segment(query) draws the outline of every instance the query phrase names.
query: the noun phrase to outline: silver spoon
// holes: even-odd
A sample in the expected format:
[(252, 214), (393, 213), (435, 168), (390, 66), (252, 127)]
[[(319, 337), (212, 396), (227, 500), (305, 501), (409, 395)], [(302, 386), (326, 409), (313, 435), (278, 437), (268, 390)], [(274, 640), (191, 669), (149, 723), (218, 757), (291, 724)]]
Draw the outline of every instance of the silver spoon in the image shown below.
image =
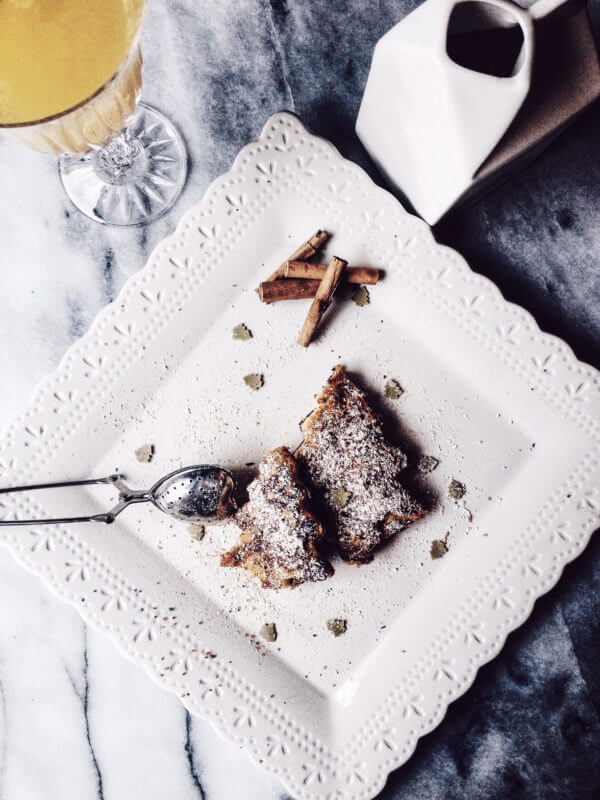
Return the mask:
[(92, 521), (110, 524), (129, 504), (151, 502), (155, 507), (174, 518), (191, 522), (203, 521), (216, 518), (223, 519), (232, 514), (236, 507), (233, 495), (236, 486), (234, 476), (224, 467), (209, 465), (197, 465), (177, 470), (163, 477), (148, 490), (133, 490), (126, 486), (118, 473), (104, 478), (45, 484), (0, 489), (0, 494), (44, 489), (97, 484), (111, 484), (119, 490), (119, 502), (106, 513), (87, 516), (64, 518), (46, 518), (31, 520), (20, 520), (0, 521), (0, 526), (54, 524), (84, 522)]

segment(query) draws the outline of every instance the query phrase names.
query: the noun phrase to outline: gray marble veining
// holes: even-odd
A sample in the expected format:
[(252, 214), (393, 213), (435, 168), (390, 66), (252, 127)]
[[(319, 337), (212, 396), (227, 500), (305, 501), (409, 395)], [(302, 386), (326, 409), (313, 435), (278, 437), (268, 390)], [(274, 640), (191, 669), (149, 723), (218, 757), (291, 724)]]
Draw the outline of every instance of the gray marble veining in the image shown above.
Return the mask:
[[(122, 230), (95, 225), (72, 209), (59, 188), (55, 160), (3, 142), (0, 149), (0, 420), (12, 413), (124, 283), (143, 264), (154, 246), (173, 229), (182, 212), (200, 199), (211, 180), (227, 169), (240, 148), (258, 133), (269, 114), (284, 108), (296, 111), (309, 126), (379, 178), (354, 135), (353, 127), (375, 40), (418, 3), (409, 0), (151, 0), (144, 37), (144, 99), (168, 113), (184, 135), (189, 151), (189, 177), (181, 198), (165, 218), (146, 228)], [(239, 749), (218, 739), (208, 724), (189, 716), (178, 700), (153, 684), (105, 640), (0, 549), (0, 800), (199, 800), (268, 800), (283, 796), (278, 783), (256, 769)], [(480, 672), (470, 693), (453, 705), (441, 726), (420, 743), (412, 760), (392, 776), (381, 796), (386, 800), (440, 800), (494, 798), (589, 800), (600, 796), (600, 544), (595, 539), (550, 595), (538, 603), (527, 625), (511, 636), (502, 654)], [(459, 249), (477, 270), (494, 279), (507, 297), (531, 310), (545, 329), (564, 337), (582, 359), (600, 367), (600, 106), (589, 111), (537, 161), (482, 202), (439, 225), (438, 239)], [(600, 4), (594, 0), (590, 8), (596, 32), (600, 31)]]

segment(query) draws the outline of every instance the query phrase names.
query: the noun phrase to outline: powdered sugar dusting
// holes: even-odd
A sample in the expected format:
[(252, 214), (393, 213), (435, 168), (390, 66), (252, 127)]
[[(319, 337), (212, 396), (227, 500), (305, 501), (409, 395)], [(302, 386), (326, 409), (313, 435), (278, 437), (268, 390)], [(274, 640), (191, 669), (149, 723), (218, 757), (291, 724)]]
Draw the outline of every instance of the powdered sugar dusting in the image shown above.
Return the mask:
[(244, 532), (235, 548), (223, 556), (222, 563), (227, 566), (243, 566), (260, 578), (264, 587), (273, 588), (297, 585), (306, 581), (318, 581), (327, 578), (332, 572), (331, 567), (318, 554), (316, 543), (324, 538), (323, 527), (307, 508), (308, 492), (298, 480), (295, 459), (284, 446), (268, 452), (259, 466), (259, 477), (248, 486), (249, 502), (236, 514), (235, 521)]
[[(377, 545), (423, 515), (423, 510), (398, 480), (398, 474), (406, 465), (406, 457), (400, 448), (389, 444), (385, 439), (380, 421), (370, 408), (365, 395), (347, 376), (342, 366), (337, 366), (318, 398), (318, 407), (302, 424), (305, 440), (296, 453), (299, 462), (306, 470), (312, 483), (322, 492), (324, 500), (336, 523), (341, 555), (346, 561), (370, 561)], [(345, 493), (346, 502), (341, 507), (337, 499), (341, 488)]]

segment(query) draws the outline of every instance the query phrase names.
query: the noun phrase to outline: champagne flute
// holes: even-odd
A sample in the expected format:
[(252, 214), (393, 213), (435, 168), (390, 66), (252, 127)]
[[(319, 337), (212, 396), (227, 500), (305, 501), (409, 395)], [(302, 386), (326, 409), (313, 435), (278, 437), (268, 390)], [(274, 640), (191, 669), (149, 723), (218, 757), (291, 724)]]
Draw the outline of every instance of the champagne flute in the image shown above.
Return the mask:
[(180, 194), (186, 175), (186, 150), (176, 128), (158, 110), (138, 101), (141, 88), (142, 62), (139, 38), (146, 0), (0, 0), (0, 135), (34, 149), (59, 156), (59, 176), (69, 198), (79, 210), (95, 221), (116, 225), (143, 225), (164, 214)]

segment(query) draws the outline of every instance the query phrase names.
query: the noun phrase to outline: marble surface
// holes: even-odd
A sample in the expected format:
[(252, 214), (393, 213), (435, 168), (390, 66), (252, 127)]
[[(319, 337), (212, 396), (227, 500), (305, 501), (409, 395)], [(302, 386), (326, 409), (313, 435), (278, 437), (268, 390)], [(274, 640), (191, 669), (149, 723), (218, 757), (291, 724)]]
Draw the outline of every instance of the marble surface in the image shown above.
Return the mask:
[[(170, 232), (183, 211), (200, 199), (211, 180), (226, 169), (241, 146), (256, 136), (270, 113), (285, 108), (297, 112), (314, 131), (333, 140), (342, 152), (378, 176), (352, 132), (374, 42), (417, 4), (409, 0), (172, 0), (151, 0), (144, 38), (144, 99), (167, 112), (183, 133), (189, 149), (189, 178), (180, 200), (165, 218), (144, 229), (116, 230), (96, 225), (74, 211), (60, 190), (55, 160), (0, 141), (0, 421), (13, 412), (134, 271), (141, 268), (154, 245)], [(163, 692), (121, 656), (103, 636), (86, 628), (74, 610), (64, 605), (0, 549), (0, 800), (189, 800), (267, 800), (286, 796), (278, 783), (254, 767), (240, 750), (219, 740), (207, 724), (188, 715), (175, 697)], [(596, 537), (583, 555), (567, 569), (556, 590), (536, 604), (532, 617), (508, 642), (502, 654), (480, 672), (472, 689), (452, 707), (439, 729), (421, 741), (411, 761), (391, 776), (380, 798), (403, 800), (505, 798), (584, 800), (600, 797), (600, 540)], [(544, 329), (563, 337), (583, 359), (600, 368), (600, 109), (598, 105), (579, 119), (540, 159), (483, 201), (442, 224), (435, 235), (461, 251), (476, 269), (492, 278), (507, 297), (532, 311)], [(593, 0), (590, 9), (596, 34), (600, 33), (600, 2)]]

